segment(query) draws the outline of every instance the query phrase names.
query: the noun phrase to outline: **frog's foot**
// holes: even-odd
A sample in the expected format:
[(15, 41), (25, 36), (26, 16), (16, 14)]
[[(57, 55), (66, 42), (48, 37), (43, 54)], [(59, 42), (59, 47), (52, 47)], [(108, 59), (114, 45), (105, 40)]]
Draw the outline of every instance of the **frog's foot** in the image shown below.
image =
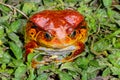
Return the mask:
[(40, 62), (35, 60), (34, 58), (32, 61), (32, 68), (36, 68), (40, 66), (40, 64), (45, 65), (49, 64), (49, 63), (44, 61), (40, 61)]
[(47, 65), (51, 63), (55, 63), (56, 60), (57, 62), (57, 57), (59, 56), (53, 56), (48, 55), (44, 56), (42, 61), (39, 61), (34, 58), (32, 61), (32, 67), (35, 68), (39, 67), (41, 65)]

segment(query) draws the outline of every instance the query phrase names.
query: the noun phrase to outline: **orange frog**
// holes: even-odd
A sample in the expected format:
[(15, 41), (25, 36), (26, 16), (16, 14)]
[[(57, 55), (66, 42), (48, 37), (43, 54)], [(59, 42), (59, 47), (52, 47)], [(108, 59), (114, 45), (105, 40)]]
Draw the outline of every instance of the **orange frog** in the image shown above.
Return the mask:
[(30, 18), (26, 26), (25, 41), (25, 47), (26, 53), (25, 51), (25, 56), (26, 58), (29, 53), (34, 53), (34, 51), (41, 51), (45, 52), (44, 56), (50, 56), (40, 61), (39, 61), (34, 57), (32, 61), (32, 66), (35, 67), (39, 64), (45, 64), (49, 62), (66, 62), (71, 61), (78, 57), (79, 54), (84, 51), (85, 46), (84, 44), (86, 40), (87, 36), (87, 30), (86, 23), (84, 19), (83, 15), (82, 15), (78, 12), (74, 10), (44, 10), (44, 11), (37, 13), (30, 17)]

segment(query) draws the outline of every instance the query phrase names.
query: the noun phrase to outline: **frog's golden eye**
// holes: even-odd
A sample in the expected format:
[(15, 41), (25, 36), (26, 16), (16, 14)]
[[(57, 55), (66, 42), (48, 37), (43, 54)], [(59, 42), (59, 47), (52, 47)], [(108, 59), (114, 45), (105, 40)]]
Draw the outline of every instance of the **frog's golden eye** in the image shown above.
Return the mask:
[(69, 36), (72, 38), (74, 38), (75, 37), (77, 33), (75, 29)]
[(47, 40), (51, 40), (52, 39), (52, 35), (50, 33), (46, 32), (44, 35), (44, 36)]

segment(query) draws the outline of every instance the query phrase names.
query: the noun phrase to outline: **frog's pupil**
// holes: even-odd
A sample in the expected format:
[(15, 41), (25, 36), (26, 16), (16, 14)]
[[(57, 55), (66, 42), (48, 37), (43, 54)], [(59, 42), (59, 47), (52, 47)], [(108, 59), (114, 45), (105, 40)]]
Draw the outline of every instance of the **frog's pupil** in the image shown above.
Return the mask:
[(30, 28), (36, 28), (38, 27), (34, 25)]
[(51, 39), (51, 37), (49, 33), (45, 33), (45, 38), (47, 39)]
[(71, 34), (72, 39), (74, 36), (75, 38), (76, 32), (76, 31), (73, 31)]

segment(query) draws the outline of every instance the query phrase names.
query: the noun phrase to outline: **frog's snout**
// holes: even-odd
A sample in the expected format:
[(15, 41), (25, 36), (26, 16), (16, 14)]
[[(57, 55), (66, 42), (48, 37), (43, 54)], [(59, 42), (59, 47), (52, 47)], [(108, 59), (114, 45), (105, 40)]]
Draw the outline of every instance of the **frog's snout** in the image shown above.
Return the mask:
[(66, 37), (61, 39), (57, 38), (54, 38), (51, 42), (54, 46), (58, 47), (59, 46), (64, 47), (69, 46), (72, 42), (69, 37)]

